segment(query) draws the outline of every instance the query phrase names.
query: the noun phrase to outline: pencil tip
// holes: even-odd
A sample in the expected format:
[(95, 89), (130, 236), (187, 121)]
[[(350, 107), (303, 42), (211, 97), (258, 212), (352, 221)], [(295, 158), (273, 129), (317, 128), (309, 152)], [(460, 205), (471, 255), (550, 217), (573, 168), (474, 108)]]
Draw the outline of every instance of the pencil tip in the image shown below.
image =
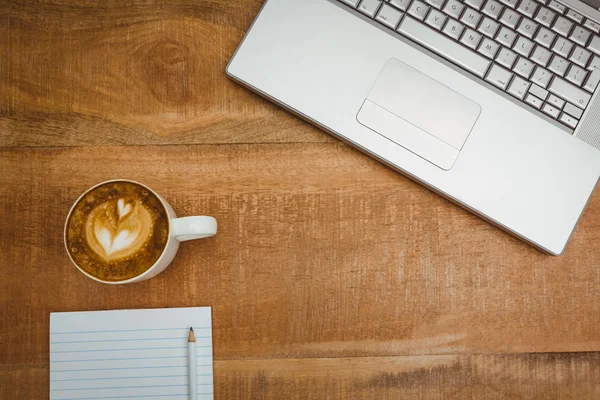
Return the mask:
[(190, 326), (190, 331), (193, 332), (194, 332), (193, 328), (191, 327)]

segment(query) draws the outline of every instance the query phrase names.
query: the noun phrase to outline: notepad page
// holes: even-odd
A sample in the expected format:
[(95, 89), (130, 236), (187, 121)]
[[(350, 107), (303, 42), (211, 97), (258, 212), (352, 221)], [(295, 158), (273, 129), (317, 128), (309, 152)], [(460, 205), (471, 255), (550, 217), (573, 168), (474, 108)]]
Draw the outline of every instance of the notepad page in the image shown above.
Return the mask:
[(188, 353), (188, 335), (190, 326), (194, 329), (196, 340), (198, 399), (213, 399), (212, 329), (210, 307), (183, 308), (52, 313), (50, 319), (50, 400), (146, 399), (177, 400), (189, 398)]

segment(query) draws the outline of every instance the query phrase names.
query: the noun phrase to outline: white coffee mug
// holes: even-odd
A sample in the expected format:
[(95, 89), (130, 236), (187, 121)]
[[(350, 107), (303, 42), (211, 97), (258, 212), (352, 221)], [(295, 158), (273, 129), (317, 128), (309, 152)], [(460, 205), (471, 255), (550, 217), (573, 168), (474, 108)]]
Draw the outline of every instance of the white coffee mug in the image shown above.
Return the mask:
[[(85, 191), (74, 203), (66, 219), (64, 230), (64, 237), (65, 249), (69, 257), (77, 269), (89, 277), (99, 282), (111, 284), (124, 284), (142, 281), (149, 279), (157, 275), (168, 267), (173, 260), (178, 250), (180, 242), (196, 239), (200, 239), (214, 236), (217, 232), (217, 223), (216, 219), (210, 216), (191, 216), (178, 218), (170, 204), (150, 187), (135, 181), (126, 179), (114, 179), (99, 183)], [(166, 245), (158, 260), (149, 268), (141, 274), (126, 280), (120, 281), (106, 281), (92, 275), (87, 272), (78, 265), (72, 257), (67, 246), (67, 226), (71, 215), (76, 206), (89, 192), (102, 185), (113, 182), (129, 182), (140, 186), (146, 189), (155, 195), (159, 200), (167, 212), (169, 225), (169, 233)]]

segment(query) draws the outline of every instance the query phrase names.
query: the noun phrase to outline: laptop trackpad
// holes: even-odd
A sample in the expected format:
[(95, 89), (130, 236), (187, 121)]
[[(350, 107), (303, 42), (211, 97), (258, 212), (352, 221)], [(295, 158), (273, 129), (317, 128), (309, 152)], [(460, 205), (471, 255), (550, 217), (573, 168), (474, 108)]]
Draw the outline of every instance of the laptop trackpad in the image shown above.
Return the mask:
[(474, 126), (481, 112), (481, 108), (478, 104), (398, 60), (391, 57), (384, 67), (357, 116), (360, 123), (443, 169), (447, 170), (451, 168)]

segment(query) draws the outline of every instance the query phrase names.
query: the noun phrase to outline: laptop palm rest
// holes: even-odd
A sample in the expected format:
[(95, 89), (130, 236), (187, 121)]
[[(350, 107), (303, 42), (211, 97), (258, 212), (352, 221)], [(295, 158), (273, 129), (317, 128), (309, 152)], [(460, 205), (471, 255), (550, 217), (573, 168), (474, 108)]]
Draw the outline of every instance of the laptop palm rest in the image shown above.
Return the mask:
[(471, 100), (396, 59), (391, 58), (385, 65), (358, 114), (356, 119), (363, 125), (443, 169), (448, 170), (452, 167), (475, 124), (481, 112), (481, 107)]

